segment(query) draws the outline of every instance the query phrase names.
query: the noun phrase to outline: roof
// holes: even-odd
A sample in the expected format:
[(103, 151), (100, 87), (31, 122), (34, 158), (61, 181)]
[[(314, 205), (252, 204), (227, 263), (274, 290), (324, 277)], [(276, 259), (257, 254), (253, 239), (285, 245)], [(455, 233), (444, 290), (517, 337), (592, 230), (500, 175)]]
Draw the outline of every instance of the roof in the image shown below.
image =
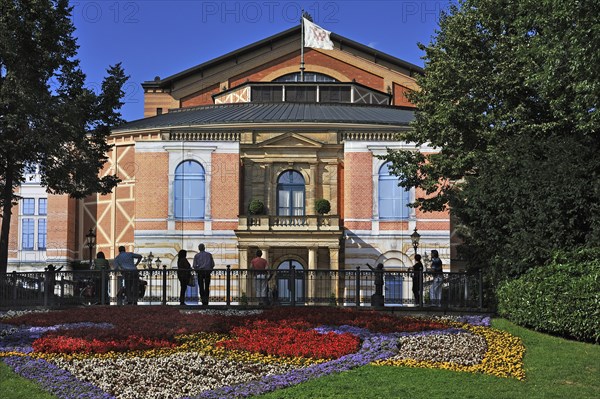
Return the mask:
[(175, 109), (168, 113), (129, 122), (115, 129), (114, 132), (149, 129), (164, 129), (208, 125), (258, 123), (333, 123), (364, 124), (388, 126), (407, 126), (414, 118), (414, 109), (391, 106), (382, 106), (347, 104), (301, 103), (284, 103), (243, 103), (214, 105)]
[[(240, 56), (246, 53), (251, 52), (260, 47), (288, 37), (300, 35), (301, 29), (300, 25), (289, 29), (233, 51), (211, 60), (165, 78), (151, 81), (146, 81), (142, 83), (142, 87), (168, 87), (174, 81), (182, 79), (229, 60), (235, 60)], [(333, 41), (337, 41), (342, 49), (345, 46), (352, 47), (373, 56), (375, 60), (381, 60), (395, 64), (410, 71), (411, 76), (414, 74), (423, 74), (423, 68), (370, 47), (337, 34), (331, 33), (330, 37)]]

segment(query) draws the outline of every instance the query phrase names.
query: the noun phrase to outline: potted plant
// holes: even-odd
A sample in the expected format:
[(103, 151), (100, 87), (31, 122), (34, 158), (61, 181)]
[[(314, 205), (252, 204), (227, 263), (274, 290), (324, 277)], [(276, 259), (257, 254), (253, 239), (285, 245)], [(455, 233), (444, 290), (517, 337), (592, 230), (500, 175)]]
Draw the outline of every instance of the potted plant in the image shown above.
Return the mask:
[(252, 199), (250, 203), (248, 209), (249, 214), (254, 215), (260, 215), (264, 214), (264, 203), (260, 200), (256, 199)]
[(326, 214), (330, 212), (331, 208), (330, 202), (326, 199), (319, 199), (315, 201), (315, 209), (318, 214), (322, 215)]

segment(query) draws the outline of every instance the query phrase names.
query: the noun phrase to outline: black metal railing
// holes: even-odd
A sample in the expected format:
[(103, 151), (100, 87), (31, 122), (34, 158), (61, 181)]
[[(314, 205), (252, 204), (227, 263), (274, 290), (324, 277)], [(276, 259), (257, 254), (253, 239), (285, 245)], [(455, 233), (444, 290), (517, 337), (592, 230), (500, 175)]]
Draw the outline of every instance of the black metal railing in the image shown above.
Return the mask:
[[(405, 271), (383, 271), (382, 299), (376, 298), (377, 272), (358, 268), (354, 270), (306, 270), (293, 268), (282, 270), (265, 271), (227, 268), (217, 268), (211, 273), (210, 305), (239, 306), (268, 305), (295, 306), (330, 305), (341, 306), (439, 307), (449, 309), (483, 310), (485, 305), (481, 273), (443, 273), (435, 275), (427, 272), (415, 277), (414, 273)], [(112, 270), (94, 271), (75, 271), (11, 273), (0, 276), (0, 307), (26, 307), (37, 306), (56, 307), (87, 305), (118, 305), (123, 303), (125, 294), (123, 278), (120, 273)], [(180, 282), (177, 278), (177, 270), (164, 267), (160, 269), (139, 269), (139, 280), (138, 304), (159, 305), (179, 305)], [(199, 305), (199, 291), (197, 286), (187, 287), (185, 300), (188, 305)], [(412, 290), (417, 286), (417, 296)]]

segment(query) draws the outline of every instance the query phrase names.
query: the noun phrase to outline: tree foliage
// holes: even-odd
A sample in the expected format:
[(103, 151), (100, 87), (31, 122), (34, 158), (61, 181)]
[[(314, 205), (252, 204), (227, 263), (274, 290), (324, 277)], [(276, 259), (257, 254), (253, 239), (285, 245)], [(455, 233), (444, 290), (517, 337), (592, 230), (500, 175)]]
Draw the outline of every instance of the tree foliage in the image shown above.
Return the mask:
[(0, 237), (0, 272), (6, 272), (8, 240), (12, 204), (18, 199), (14, 191), (23, 181), (28, 165), (38, 165), (42, 183), (50, 194), (70, 194), (73, 198), (83, 198), (94, 193), (109, 193), (119, 180), (114, 174), (98, 177), (110, 148), (106, 141), (112, 127), (122, 122), (118, 110), (122, 105), (123, 85), (127, 79), (120, 64), (110, 67), (99, 94), (85, 87), (85, 77), (76, 58), (78, 46), (73, 36), (74, 28), (71, 19), (71, 9), (67, 0), (0, 0), (0, 139), (0, 206), (2, 210), (2, 229)]
[(426, 211), (450, 207), (464, 242), (460, 250), (473, 266), (487, 268), (494, 281), (521, 274), (528, 268), (545, 263), (553, 250), (579, 245), (597, 244), (600, 240), (599, 193), (600, 151), (598, 100), (600, 96), (600, 24), (595, 12), (600, 8), (600, 1), (518, 0), (461, 0), (441, 17), (439, 30), (429, 45), (419, 45), (425, 52), (425, 73), (418, 80), (422, 90), (411, 96), (419, 109), (412, 129), (402, 139), (420, 144), (428, 143), (440, 151), (423, 155), (415, 151), (390, 151), (384, 158), (393, 162), (392, 173), (399, 175), (402, 187), (422, 187), (428, 195), (417, 199), (415, 205)]

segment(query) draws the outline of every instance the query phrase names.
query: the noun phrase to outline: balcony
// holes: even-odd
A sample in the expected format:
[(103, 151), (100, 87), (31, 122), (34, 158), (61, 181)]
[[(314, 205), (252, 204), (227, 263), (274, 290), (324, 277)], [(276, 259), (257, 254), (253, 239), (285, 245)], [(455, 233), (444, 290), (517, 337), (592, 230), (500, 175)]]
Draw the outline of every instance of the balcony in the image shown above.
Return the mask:
[(340, 231), (340, 219), (339, 215), (314, 215), (292, 216), (247, 215), (243, 215), (239, 217), (238, 230), (245, 231), (305, 231), (309, 232), (328, 231)]

